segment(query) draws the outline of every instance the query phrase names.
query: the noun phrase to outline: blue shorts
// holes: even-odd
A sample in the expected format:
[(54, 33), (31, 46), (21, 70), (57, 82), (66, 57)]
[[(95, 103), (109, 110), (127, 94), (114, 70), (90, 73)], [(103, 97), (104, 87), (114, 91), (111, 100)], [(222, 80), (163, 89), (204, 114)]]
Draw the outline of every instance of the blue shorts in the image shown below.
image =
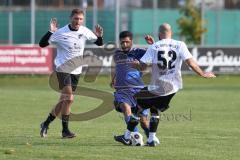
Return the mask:
[[(119, 107), (120, 104), (122, 103), (126, 103), (131, 106), (132, 113), (137, 113), (138, 108), (137, 106), (137, 102), (135, 98), (134, 99), (134, 95), (140, 91), (140, 89), (130, 89), (132, 90), (126, 89), (121, 89), (123, 90), (118, 90), (115, 92), (114, 93), (114, 104), (115, 108), (118, 112), (122, 112), (120, 108)], [(148, 109), (144, 109), (146, 110), (142, 111), (142, 116), (148, 116)]]

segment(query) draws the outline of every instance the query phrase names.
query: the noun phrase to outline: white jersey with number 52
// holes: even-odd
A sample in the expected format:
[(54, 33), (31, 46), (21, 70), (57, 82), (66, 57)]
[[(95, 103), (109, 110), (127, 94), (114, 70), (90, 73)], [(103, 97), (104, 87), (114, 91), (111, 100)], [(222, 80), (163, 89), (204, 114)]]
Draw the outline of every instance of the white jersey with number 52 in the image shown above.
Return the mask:
[(181, 68), (182, 62), (190, 58), (192, 58), (192, 56), (184, 42), (171, 39), (163, 39), (159, 41), (150, 46), (147, 50), (145, 54), (141, 59), (140, 61), (146, 64), (151, 64), (152, 66), (152, 73), (151, 82), (149, 86), (148, 87), (149, 91), (160, 96), (165, 96), (170, 94), (175, 93), (180, 89), (182, 88), (182, 83)]

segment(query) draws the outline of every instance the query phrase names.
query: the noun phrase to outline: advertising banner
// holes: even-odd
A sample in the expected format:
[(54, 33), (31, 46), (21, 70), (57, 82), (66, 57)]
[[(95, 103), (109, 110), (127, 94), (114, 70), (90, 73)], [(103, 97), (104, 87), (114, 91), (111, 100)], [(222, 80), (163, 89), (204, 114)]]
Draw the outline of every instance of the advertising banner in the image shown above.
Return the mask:
[(0, 74), (49, 74), (52, 72), (53, 68), (53, 49), (51, 48), (30, 47), (17, 46), (0, 46)]
[[(189, 50), (193, 56), (193, 57), (204, 71), (211, 71), (215, 73), (222, 74), (239, 74), (240, 72), (240, 48), (236, 47), (192, 47), (194, 48), (189, 48)], [(102, 66), (105, 71), (109, 69), (106, 68), (110, 68), (114, 52), (112, 51), (106, 50), (102, 48), (101, 49), (97, 48), (86, 48), (84, 54), (91, 55), (96, 55), (103, 62), (103, 66)], [(182, 69), (183, 73), (194, 73), (183, 63)], [(140, 47), (143, 48), (145, 47)]]

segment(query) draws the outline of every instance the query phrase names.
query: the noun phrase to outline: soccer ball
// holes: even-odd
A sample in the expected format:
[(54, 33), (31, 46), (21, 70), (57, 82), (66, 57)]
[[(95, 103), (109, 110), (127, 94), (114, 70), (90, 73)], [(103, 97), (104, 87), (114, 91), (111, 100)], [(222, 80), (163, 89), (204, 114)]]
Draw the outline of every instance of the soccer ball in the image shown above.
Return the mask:
[(143, 136), (138, 132), (133, 132), (131, 135), (131, 141), (133, 146), (143, 146), (144, 144), (143, 140)]

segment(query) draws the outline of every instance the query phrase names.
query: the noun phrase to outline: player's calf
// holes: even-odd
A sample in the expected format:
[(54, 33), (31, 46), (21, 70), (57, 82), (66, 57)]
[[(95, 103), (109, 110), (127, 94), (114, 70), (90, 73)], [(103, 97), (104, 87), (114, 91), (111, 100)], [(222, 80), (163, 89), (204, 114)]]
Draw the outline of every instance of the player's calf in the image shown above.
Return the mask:
[(127, 124), (127, 129), (131, 132), (133, 132), (135, 127), (137, 126), (140, 120), (140, 118), (136, 116), (132, 115), (131, 115), (129, 120)]
[(62, 128), (63, 126), (62, 131), (62, 137), (65, 138), (72, 138), (76, 137), (76, 135), (70, 131), (68, 127), (69, 121), (69, 115), (62, 115)]
[(156, 138), (156, 133), (159, 122), (159, 116), (153, 115), (152, 114), (150, 121), (150, 127), (149, 131), (150, 129), (149, 136), (147, 141), (147, 145), (149, 146), (153, 146), (153, 147), (160, 143), (157, 137)]

